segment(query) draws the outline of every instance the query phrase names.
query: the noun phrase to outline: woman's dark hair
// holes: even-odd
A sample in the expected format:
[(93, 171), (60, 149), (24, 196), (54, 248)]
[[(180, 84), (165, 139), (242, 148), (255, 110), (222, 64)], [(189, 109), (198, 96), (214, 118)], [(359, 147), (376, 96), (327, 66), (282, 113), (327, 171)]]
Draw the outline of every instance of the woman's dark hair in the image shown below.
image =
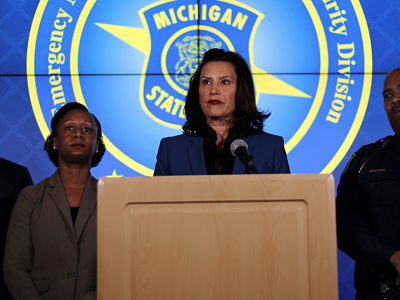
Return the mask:
[(234, 126), (238, 128), (245, 135), (262, 131), (264, 125), (264, 121), (270, 116), (270, 113), (266, 113), (259, 111), (256, 104), (254, 82), (249, 68), (245, 60), (240, 54), (230, 51), (225, 51), (222, 49), (213, 48), (204, 53), (204, 58), (191, 78), (186, 100), (185, 107), (186, 121), (182, 128), (185, 133), (194, 133), (199, 131), (206, 123), (206, 117), (199, 104), (199, 93), (200, 75), (204, 65), (210, 62), (222, 61), (231, 63), (234, 67), (237, 77), (237, 86), (235, 98), (235, 109), (233, 113), (233, 120)]
[[(75, 109), (78, 109), (86, 111), (90, 113), (86, 106), (76, 102), (70, 102), (61, 107), (56, 113), (53, 117), (51, 123), (51, 128), (52, 132), (47, 138), (45, 142), (44, 149), (47, 152), (50, 159), (57, 168), (59, 165), (58, 152), (54, 150), (53, 145), (53, 138), (57, 136), (57, 127), (58, 123), (63, 116), (68, 112)], [(95, 121), (97, 129), (97, 141), (99, 142), (98, 151), (93, 155), (92, 160), (91, 167), (96, 167), (101, 160), (106, 150), (105, 145), (102, 138), (102, 132), (101, 125), (97, 118), (92, 114), (91, 114)]]

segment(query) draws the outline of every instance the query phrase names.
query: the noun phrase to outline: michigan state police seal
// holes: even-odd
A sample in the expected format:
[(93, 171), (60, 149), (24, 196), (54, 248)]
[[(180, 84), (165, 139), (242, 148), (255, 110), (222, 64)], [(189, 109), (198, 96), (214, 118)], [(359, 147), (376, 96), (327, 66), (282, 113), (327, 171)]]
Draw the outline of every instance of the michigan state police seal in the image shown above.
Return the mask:
[(164, 1), (103, 1), (55, 0), (40, 2), (32, 26), (28, 48), (27, 68), (29, 74), (43, 74), (47, 76), (33, 76), (28, 79), (29, 91), (36, 119), (44, 136), (48, 135), (52, 114), (66, 102), (77, 101), (84, 104), (101, 120), (107, 149), (111, 155), (106, 155), (97, 172), (101, 175), (110, 174), (114, 171), (124, 175), (151, 175), (159, 142), (162, 137), (179, 134), (184, 120), (184, 101), (190, 78), (206, 51), (211, 48), (222, 48), (240, 53), (247, 61), (254, 75), (258, 107), (273, 114), (266, 122), (266, 131), (283, 136), (292, 173), (332, 172), (346, 153), (358, 132), (366, 110), (371, 85), (372, 57), (368, 28), (360, 5), (357, 1), (305, 0), (301, 2), (252, 0), (245, 3), (231, 0), (211, 0), (204, 3), (190, 0)]

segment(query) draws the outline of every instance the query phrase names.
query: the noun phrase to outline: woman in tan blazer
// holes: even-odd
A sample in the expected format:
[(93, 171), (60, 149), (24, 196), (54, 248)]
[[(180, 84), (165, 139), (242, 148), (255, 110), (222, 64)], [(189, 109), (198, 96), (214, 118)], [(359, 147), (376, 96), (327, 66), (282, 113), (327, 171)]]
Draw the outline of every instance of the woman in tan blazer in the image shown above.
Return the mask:
[(52, 132), (46, 140), (45, 147), (51, 160), (58, 168), (54, 174), (36, 185), (23, 189), (18, 198), (12, 213), (7, 236), (4, 264), (4, 280), (14, 300), (49, 300), (96, 299), (96, 258), (97, 234), (96, 223), (97, 181), (90, 173), (90, 169), (99, 163), (106, 150), (101, 138), (101, 126), (98, 120), (82, 105), (74, 102), (64, 105), (54, 116), (51, 123)]

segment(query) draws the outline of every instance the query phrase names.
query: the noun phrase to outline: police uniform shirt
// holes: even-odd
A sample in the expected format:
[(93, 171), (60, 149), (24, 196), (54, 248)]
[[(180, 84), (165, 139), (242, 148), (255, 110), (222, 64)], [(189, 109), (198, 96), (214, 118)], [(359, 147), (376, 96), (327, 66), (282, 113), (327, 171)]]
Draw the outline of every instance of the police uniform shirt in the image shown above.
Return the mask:
[(375, 143), (364, 146), (354, 153), (342, 174), (337, 191), (337, 221), (338, 247), (356, 261), (355, 276), (355, 288), (365, 287), (383, 279), (393, 281), (397, 274), (396, 269), (390, 265), (390, 258), (400, 247), (400, 180), (399, 176), (400, 168), (400, 136), (390, 136)]

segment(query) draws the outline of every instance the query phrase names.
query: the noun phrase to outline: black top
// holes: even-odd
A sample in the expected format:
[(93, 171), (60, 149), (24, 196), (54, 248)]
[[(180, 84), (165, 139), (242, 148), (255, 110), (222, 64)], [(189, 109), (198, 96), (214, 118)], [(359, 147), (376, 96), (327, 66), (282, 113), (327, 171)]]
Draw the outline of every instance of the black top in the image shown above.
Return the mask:
[[(229, 130), (227, 138), (225, 140), (224, 145), (220, 153), (218, 153), (216, 142), (217, 138), (217, 134), (209, 125), (205, 125), (197, 134), (204, 136), (204, 146), (205, 164), (206, 170), (208, 175), (217, 174), (232, 174), (235, 157), (231, 154), (230, 150), (230, 146), (233, 141), (239, 137), (239, 132), (237, 128), (233, 127)], [(215, 162), (219, 159), (220, 164), (221, 168), (219, 173), (215, 166)]]
[(75, 225), (75, 223), (79, 210), (79, 206), (77, 207), (70, 207), (71, 214), (73, 225)]

